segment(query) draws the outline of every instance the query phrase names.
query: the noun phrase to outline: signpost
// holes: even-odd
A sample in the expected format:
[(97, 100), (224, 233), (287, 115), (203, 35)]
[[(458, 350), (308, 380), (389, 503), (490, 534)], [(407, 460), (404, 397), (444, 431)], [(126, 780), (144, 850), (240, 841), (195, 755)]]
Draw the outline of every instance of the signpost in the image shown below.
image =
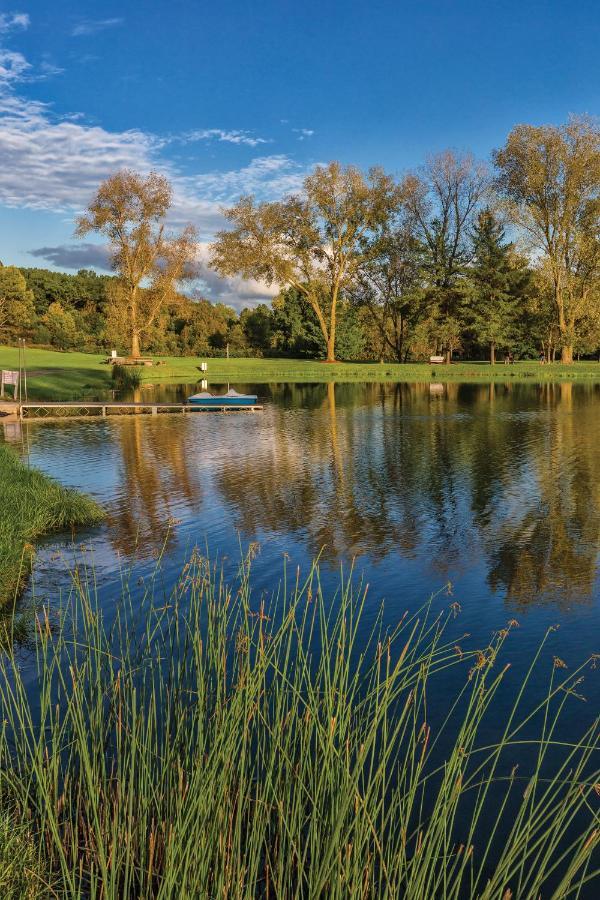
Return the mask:
[(0, 384), (0, 397), (5, 397), (5, 386), (9, 385), (13, 387), (13, 399), (17, 399), (19, 380), (19, 372), (10, 370), (2, 370)]

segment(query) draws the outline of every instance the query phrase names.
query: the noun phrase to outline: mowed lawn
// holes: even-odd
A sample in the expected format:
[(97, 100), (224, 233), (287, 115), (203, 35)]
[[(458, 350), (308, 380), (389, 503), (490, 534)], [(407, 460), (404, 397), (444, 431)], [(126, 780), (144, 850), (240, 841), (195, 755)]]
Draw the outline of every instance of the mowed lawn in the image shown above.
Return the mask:
[[(234, 358), (228, 360), (202, 357), (154, 357), (155, 366), (143, 369), (143, 381), (148, 382), (195, 383), (204, 377), (212, 384), (243, 382), (283, 382), (437, 381), (460, 380), (465, 381), (526, 379), (536, 381), (583, 379), (600, 379), (600, 363), (593, 361), (578, 362), (568, 366), (557, 363), (543, 366), (537, 361), (518, 362), (508, 367), (501, 362), (493, 366), (486, 362), (456, 362), (449, 366), (424, 363), (393, 364), (368, 362), (327, 364), (321, 361), (282, 359)], [(106, 355), (84, 353), (72, 351), (65, 352), (28, 348), (26, 352), (29, 396), (34, 399), (59, 400), (89, 399), (111, 387), (110, 367), (105, 363)], [(0, 346), (0, 369), (18, 369), (18, 348)], [(206, 375), (200, 372), (200, 364), (205, 361), (209, 365)]]

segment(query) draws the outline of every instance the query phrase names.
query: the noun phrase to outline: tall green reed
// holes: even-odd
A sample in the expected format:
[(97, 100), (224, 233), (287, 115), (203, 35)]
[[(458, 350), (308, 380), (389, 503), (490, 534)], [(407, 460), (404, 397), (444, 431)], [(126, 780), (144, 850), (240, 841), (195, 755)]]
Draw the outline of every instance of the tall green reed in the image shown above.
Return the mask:
[[(163, 596), (159, 577), (149, 580), (140, 598), (124, 578), (122, 594), (109, 618), (97, 605), (93, 571), (82, 564), (73, 574), (73, 589), (56, 616), (47, 611), (37, 617), (37, 685), (32, 693), (13, 654), (0, 659), (0, 786), (38, 847), (38, 869), (57, 896), (101, 898), (259, 897), (522, 898), (581, 896), (597, 876), (598, 818), (597, 721), (575, 739), (560, 731), (561, 712), (575, 701), (582, 670), (568, 674), (553, 667), (545, 699), (531, 707), (526, 702), (528, 684), (546, 656), (543, 647), (537, 652), (493, 743), (483, 741), (491, 717), (498, 729), (498, 696), (508, 671), (501, 658), (513, 624), (500, 631), (485, 650), (464, 651), (453, 640), (455, 606), (438, 611), (439, 598), (385, 630), (380, 612), (364, 639), (366, 593), (343, 577), (336, 597), (325, 596), (316, 564), (304, 580), (284, 570), (280, 588), (270, 599), (252, 593), (250, 555), (243, 561), (236, 582), (228, 582), (209, 560), (194, 552), (170, 595)], [(443, 716), (430, 713), (430, 697), (451, 682), (459, 687), (448, 697)], [(515, 768), (523, 754), (530, 768)]]
[(111, 374), (113, 385), (118, 389), (125, 390), (137, 388), (141, 385), (143, 379), (141, 367), (113, 364)]

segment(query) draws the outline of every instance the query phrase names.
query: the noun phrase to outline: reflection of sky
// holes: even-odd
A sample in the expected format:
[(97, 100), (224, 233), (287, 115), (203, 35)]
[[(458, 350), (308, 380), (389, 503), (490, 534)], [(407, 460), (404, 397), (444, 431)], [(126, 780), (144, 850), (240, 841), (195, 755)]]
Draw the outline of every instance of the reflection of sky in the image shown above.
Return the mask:
[[(370, 584), (365, 626), (372, 621), (383, 598), (387, 622), (394, 622), (452, 581), (452, 598), (442, 593), (436, 601), (442, 609), (455, 599), (463, 608), (457, 627), (482, 643), (514, 616), (524, 623), (513, 644), (522, 649), (536, 645), (546, 628), (560, 621), (555, 652), (576, 662), (597, 647), (599, 586), (597, 564), (599, 533), (596, 490), (600, 475), (597, 451), (600, 429), (595, 390), (573, 389), (573, 397), (527, 385), (510, 392), (498, 388), (490, 404), (487, 386), (447, 386), (445, 395), (430, 396), (427, 385), (386, 386), (339, 385), (333, 398), (325, 386), (259, 386), (266, 407), (262, 414), (121, 417), (100, 421), (28, 424), (22, 436), (31, 464), (98, 498), (107, 507), (108, 524), (76, 535), (76, 548), (85, 545), (93, 557), (102, 605), (109, 610), (120, 590), (122, 573), (131, 570), (132, 591), (139, 590), (155, 569), (155, 555), (167, 537), (160, 581), (167, 593), (195, 545), (222, 560), (229, 575), (235, 572), (242, 548), (256, 540), (262, 548), (254, 564), (255, 595), (275, 589), (281, 578), (284, 553), (289, 556), (289, 571), (306, 570), (312, 557), (323, 547), (323, 583), (334, 593), (341, 563), (347, 570), (356, 556), (355, 572)], [(68, 583), (68, 567), (73, 558), (69, 539), (50, 537), (39, 548), (33, 585), (36, 596), (53, 596)], [(550, 578), (541, 594), (530, 595), (536, 577)], [(521, 559), (536, 572), (518, 571)], [(182, 388), (170, 387), (167, 399)]]

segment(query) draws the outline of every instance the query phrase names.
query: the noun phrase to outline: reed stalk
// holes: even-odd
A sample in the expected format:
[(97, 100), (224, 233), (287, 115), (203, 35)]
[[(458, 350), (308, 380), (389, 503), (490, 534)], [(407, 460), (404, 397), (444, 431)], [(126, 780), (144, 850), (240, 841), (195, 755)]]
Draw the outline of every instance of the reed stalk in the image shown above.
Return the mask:
[[(35, 844), (41, 896), (85, 898), (399, 898), (582, 898), (598, 876), (598, 722), (593, 722), (577, 736), (562, 732), (561, 715), (578, 697), (583, 670), (552, 668), (545, 697), (530, 706), (528, 685), (549, 654), (542, 645), (508, 708), (502, 699), (511, 679), (503, 661), (513, 624), (506, 625), (483, 650), (457, 648), (453, 609), (439, 597), (387, 630), (379, 613), (365, 638), (367, 595), (352, 577), (343, 579), (335, 597), (324, 594), (317, 563), (305, 577), (285, 570), (279, 590), (268, 599), (253, 592), (250, 556), (242, 562), (237, 578), (228, 582), (217, 567), (196, 551), (185, 566), (171, 594), (163, 595), (158, 578), (148, 579), (140, 597), (124, 577), (122, 594), (111, 610), (99, 608), (92, 568), (84, 561), (73, 573), (73, 587), (57, 612), (43, 611), (37, 615), (37, 684), (33, 693), (14, 652), (0, 657), (0, 789)], [(444, 696), (443, 711), (435, 713), (431, 697)]]

